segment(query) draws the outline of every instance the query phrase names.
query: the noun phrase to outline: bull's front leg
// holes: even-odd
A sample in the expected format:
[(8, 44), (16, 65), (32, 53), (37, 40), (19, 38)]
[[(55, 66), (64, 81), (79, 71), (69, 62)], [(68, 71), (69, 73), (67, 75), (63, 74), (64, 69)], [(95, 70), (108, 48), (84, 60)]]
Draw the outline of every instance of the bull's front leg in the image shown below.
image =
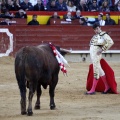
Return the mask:
[(40, 109), (40, 97), (42, 93), (41, 86), (42, 85), (38, 84), (37, 89), (37, 99), (35, 105), (35, 109)]

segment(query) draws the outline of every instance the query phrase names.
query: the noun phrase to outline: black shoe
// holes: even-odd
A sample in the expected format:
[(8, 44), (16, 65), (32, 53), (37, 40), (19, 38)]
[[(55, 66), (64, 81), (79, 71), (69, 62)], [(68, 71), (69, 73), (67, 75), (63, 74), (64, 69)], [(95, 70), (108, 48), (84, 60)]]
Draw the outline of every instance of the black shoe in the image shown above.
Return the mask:
[(94, 95), (95, 93), (96, 92), (88, 93), (86, 91), (85, 95)]
[(102, 92), (102, 94), (106, 94), (110, 92), (111, 90), (111, 88), (109, 88), (106, 92)]

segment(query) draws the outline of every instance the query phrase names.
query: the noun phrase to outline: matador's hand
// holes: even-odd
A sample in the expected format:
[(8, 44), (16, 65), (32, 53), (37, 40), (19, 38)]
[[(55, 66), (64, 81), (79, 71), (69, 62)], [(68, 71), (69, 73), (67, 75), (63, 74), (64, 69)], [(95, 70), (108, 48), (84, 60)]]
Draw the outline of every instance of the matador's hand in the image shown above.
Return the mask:
[(103, 50), (101, 48), (97, 53), (97, 55), (100, 55), (101, 54)]

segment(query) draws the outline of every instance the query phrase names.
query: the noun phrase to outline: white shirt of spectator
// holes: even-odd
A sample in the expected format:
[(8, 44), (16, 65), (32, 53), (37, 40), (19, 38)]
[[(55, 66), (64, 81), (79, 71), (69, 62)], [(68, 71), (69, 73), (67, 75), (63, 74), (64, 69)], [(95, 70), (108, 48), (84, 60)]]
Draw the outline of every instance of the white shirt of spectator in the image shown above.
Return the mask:
[(74, 7), (67, 6), (68, 11), (72, 12), (76, 12), (76, 6), (72, 6)]
[(99, 22), (100, 26), (105, 26), (105, 21), (104, 20), (100, 20)]
[(33, 6), (37, 4), (37, 0), (29, 0), (29, 1)]
[(118, 5), (118, 11), (120, 11), (120, 7)]
[[(33, 6), (37, 4), (37, 0), (29, 0), (29, 1)], [(25, 0), (20, 0), (20, 4), (21, 3)]]
[(117, 4), (119, 0), (115, 0), (115, 4), (114, 2), (115, 6)]
[(87, 25), (90, 26), (94, 25), (89, 23), (90, 22), (95, 22), (95, 18), (89, 17), (88, 17), (87, 21), (88, 21)]

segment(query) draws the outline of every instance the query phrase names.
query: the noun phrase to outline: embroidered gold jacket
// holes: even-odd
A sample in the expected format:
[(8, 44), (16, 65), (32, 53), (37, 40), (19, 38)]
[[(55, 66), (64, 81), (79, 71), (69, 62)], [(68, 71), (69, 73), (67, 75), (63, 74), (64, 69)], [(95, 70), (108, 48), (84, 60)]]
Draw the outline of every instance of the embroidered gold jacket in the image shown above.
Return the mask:
[(112, 39), (106, 32), (103, 31), (101, 32), (100, 33), (93, 36), (91, 40), (90, 45), (99, 46), (101, 47), (103, 51), (105, 51), (109, 49), (114, 43)]

